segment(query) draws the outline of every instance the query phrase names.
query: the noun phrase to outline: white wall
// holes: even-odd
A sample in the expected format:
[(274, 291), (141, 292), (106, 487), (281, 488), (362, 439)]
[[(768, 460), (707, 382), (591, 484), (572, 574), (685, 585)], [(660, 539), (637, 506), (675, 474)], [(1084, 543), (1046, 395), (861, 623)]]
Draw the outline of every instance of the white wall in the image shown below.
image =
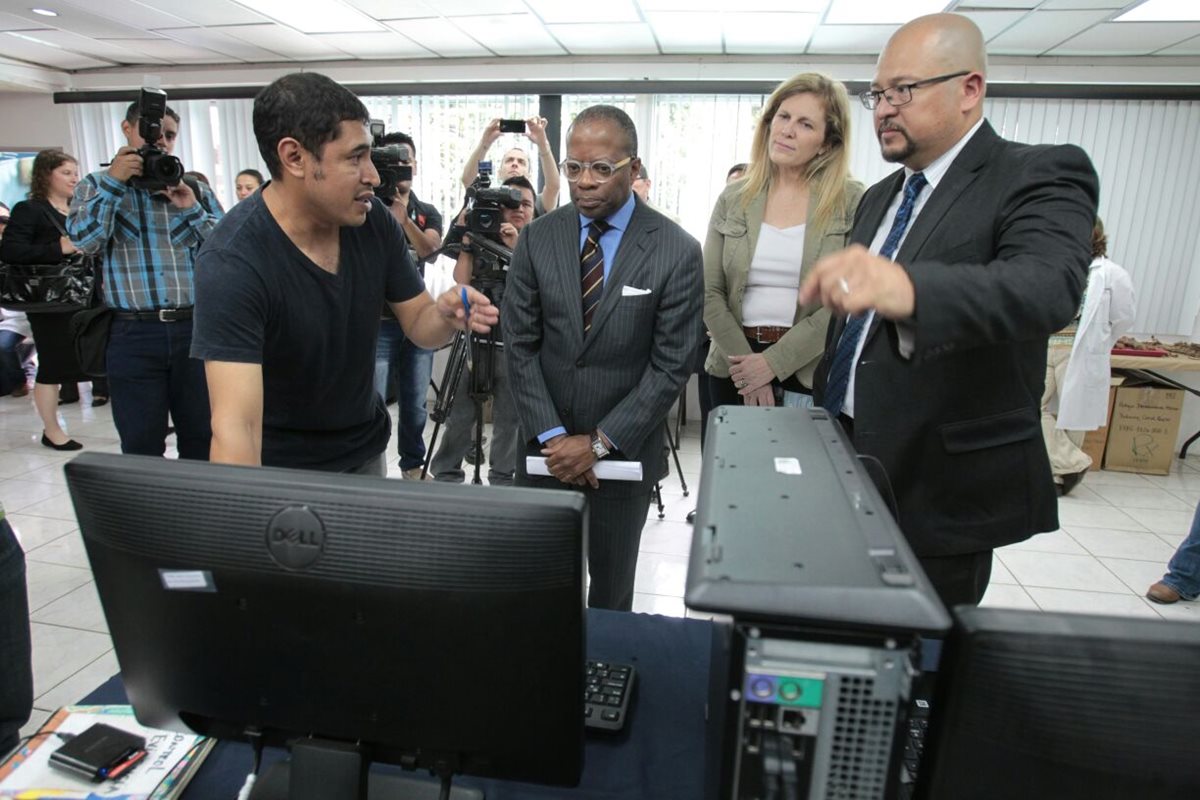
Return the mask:
[(0, 93), (0, 150), (35, 150), (50, 147), (59, 147), (70, 150), (71, 145), (69, 114), (66, 105), (55, 105), (50, 94), (20, 93)]

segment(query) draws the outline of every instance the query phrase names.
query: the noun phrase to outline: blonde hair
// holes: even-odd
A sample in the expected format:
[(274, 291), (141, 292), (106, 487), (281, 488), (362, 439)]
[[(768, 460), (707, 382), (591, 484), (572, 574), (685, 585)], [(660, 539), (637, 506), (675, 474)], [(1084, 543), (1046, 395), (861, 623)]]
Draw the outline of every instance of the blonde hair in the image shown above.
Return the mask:
[(822, 73), (801, 73), (789, 79), (776, 88), (769, 98), (756, 127), (752, 148), (751, 161), (740, 190), (740, 198), (744, 208), (760, 193), (770, 188), (777, 171), (769, 156), (771, 122), (784, 101), (798, 94), (811, 94), (821, 101), (825, 109), (826, 127), (824, 152), (814, 157), (807, 166), (806, 175), (814, 208), (811, 218), (818, 227), (824, 227), (846, 204), (846, 185), (849, 178), (850, 107), (848, 95), (843, 84)]

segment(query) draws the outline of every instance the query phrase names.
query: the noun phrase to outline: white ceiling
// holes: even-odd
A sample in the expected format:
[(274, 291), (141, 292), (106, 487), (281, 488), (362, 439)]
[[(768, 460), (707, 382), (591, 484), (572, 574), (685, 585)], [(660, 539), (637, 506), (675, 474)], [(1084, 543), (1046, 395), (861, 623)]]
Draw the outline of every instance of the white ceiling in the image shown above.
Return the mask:
[[(1142, 5), (1144, 0), (673, 0), (233, 0), (0, 0), (0, 63), (79, 74), (110, 68), (156, 68), (322, 61), (441, 60), (469, 57), (528, 57), (697, 55), (752, 56), (874, 56), (901, 21), (929, 11), (954, 10), (973, 18), (986, 35), (990, 55), (1035, 58), (1065, 56), (1200, 56), (1200, 22), (1112, 22), (1116, 16)], [(33, 6), (56, 10), (56, 18), (34, 14)]]

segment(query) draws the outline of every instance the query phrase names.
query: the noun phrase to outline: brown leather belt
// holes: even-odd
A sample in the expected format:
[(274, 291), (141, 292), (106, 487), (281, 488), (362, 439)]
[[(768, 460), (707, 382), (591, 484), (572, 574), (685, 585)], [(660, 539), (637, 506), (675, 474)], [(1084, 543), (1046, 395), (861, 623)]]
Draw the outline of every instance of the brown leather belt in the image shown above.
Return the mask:
[(173, 322), (191, 320), (193, 315), (193, 307), (184, 307), (180, 308), (165, 308), (156, 310), (140, 311), (115, 310), (115, 317), (119, 319), (141, 321)]
[(757, 326), (755, 327), (743, 327), (743, 331), (748, 341), (769, 344), (777, 342), (791, 329), (789, 327), (777, 326)]

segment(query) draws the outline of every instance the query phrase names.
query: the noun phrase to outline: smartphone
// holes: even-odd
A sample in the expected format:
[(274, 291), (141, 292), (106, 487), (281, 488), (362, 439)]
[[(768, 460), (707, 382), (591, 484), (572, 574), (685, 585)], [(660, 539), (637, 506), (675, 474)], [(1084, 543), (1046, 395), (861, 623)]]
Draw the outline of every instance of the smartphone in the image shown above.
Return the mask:
[(502, 119), (500, 122), (500, 131), (503, 133), (524, 133), (526, 130), (526, 124), (525, 120), (517, 119)]

